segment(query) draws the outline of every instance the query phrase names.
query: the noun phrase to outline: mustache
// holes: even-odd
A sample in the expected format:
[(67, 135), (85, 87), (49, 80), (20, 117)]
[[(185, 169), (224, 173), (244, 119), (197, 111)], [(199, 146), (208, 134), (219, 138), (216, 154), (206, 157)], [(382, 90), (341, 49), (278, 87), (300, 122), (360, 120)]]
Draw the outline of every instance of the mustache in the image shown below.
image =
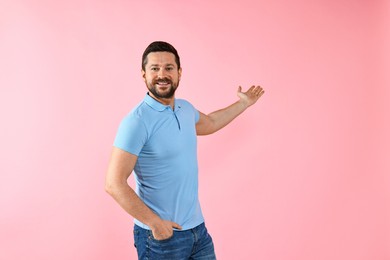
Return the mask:
[(153, 80), (153, 84), (155, 84), (160, 83), (158, 82), (172, 84), (172, 81), (168, 78), (161, 78)]

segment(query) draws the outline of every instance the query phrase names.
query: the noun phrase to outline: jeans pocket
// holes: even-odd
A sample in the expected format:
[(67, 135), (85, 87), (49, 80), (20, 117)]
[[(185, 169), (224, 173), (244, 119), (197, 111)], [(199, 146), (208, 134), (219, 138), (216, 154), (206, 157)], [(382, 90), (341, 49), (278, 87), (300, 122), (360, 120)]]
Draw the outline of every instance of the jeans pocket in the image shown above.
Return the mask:
[(167, 243), (171, 241), (172, 240), (173, 240), (175, 232), (173, 232), (172, 236), (171, 236), (168, 238), (161, 240), (155, 239), (153, 235), (152, 231), (148, 231), (150, 232), (149, 236), (150, 240), (154, 241), (152, 242), (161, 243)]

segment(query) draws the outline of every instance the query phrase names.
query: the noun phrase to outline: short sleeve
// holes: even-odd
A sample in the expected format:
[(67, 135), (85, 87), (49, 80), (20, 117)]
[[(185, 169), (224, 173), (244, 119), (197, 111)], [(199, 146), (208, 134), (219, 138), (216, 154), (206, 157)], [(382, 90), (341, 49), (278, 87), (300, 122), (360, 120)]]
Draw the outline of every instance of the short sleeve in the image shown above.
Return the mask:
[(198, 122), (200, 118), (200, 114), (198, 110), (189, 102), (185, 100), (181, 99), (180, 100), (178, 100), (182, 103), (181, 104), (185, 106), (187, 108), (185, 109), (191, 110), (194, 114), (195, 124), (198, 123)]
[(199, 123), (198, 122), (200, 118), (200, 114), (198, 110), (194, 109), (195, 113), (195, 123)]
[(141, 119), (137, 117), (132, 114), (128, 114), (122, 121), (118, 129), (113, 145), (116, 147), (138, 156), (147, 140), (147, 132), (144, 124)]

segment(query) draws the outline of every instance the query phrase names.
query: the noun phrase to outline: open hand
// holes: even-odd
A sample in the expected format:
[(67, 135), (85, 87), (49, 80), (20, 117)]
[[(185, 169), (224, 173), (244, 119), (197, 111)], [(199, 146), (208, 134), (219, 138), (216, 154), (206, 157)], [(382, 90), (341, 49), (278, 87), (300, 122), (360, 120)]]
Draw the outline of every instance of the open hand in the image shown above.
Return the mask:
[(242, 92), (242, 87), (240, 86), (238, 87), (237, 94), (240, 99), (241, 103), (242, 102), (248, 107), (252, 105), (257, 102), (257, 101), (264, 93), (264, 91), (262, 87), (260, 86), (256, 86), (252, 85), (246, 92)]

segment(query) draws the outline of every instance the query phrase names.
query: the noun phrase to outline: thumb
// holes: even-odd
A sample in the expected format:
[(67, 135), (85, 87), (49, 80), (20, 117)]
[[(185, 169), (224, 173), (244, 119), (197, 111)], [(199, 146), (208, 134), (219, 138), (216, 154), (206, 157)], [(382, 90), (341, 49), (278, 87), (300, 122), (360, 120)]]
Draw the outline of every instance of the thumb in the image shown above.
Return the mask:
[(178, 224), (174, 222), (171, 222), (172, 227), (177, 229), (182, 230), (182, 227)]
[(240, 93), (241, 93), (242, 89), (241, 85), (240, 87), (239, 85), (237, 92)]

